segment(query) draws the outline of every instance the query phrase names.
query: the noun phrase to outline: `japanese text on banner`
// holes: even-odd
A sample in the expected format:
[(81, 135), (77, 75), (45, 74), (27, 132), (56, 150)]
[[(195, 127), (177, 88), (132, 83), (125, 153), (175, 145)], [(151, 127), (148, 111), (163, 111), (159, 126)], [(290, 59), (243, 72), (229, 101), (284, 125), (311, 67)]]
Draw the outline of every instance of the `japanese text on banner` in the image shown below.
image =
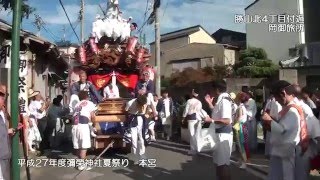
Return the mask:
[(19, 105), (19, 109), (21, 114), (25, 114), (27, 113), (27, 109), (26, 108), (28, 105), (28, 97), (27, 76), (28, 72), (27, 65), (28, 61), (27, 60), (27, 54), (21, 53), (20, 52), (19, 70), (19, 82), (18, 87), (19, 85), (19, 101), (18, 99)]
[(11, 68), (11, 48), (12, 42), (8, 40), (7, 40), (5, 41), (4, 41), (2, 45), (0, 47), (0, 68)]

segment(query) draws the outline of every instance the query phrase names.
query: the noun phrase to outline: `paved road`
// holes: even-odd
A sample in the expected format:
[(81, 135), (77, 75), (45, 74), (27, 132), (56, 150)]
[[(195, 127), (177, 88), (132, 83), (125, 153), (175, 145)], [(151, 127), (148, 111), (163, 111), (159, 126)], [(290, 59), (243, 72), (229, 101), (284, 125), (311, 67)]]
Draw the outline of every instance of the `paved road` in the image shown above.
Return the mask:
[[(107, 168), (109, 167), (101, 168), (95, 168), (89, 171), (84, 171), (76, 178), (79, 180), (141, 180), (176, 180), (181, 178), (185, 180), (193, 180), (197, 178), (201, 178), (201, 180), (212, 180), (216, 179), (215, 174), (215, 169), (211, 158), (205, 155), (201, 155), (193, 157), (187, 155), (187, 146), (185, 145), (175, 143), (166, 141), (159, 141), (147, 147), (147, 155), (149, 159), (156, 159), (156, 167), (139, 167), (138, 165), (134, 165), (132, 159), (133, 159), (131, 154), (127, 155), (121, 155), (110, 153), (102, 158), (130, 159), (128, 167)], [(71, 180), (80, 172), (74, 168), (66, 168), (47, 166), (45, 167), (35, 168), (31, 168), (31, 172), (32, 180)], [(243, 179), (257, 180), (261, 179), (249, 172), (238, 168), (232, 165), (232, 179), (236, 180)], [(76, 158), (70, 153), (52, 152), (49, 157), (56, 158)], [(22, 167), (22, 179), (27, 179), (24, 171), (24, 167)]]

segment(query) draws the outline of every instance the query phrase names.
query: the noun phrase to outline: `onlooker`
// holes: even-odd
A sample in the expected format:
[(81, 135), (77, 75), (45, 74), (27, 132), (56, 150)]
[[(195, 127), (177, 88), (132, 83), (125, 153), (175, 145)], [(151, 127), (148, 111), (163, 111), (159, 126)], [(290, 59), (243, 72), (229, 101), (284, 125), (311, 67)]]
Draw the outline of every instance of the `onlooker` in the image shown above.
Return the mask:
[(3, 114), (3, 109), (5, 106), (6, 93), (4, 92), (2, 88), (0, 88), (0, 143), (1, 141), (0, 150), (0, 179), (3, 180), (10, 180), (10, 174), (11, 170), (10, 165), (11, 154), (11, 150), (10, 146), (11, 146), (10, 140), (10, 136), (13, 136), (15, 133), (14, 129), (10, 128), (9, 130), (7, 126), (6, 120)]
[(167, 91), (163, 91), (162, 96), (162, 97), (157, 104), (157, 110), (159, 114), (163, 128), (163, 133), (167, 140), (171, 140), (170, 139), (172, 136), (172, 125), (173, 118), (172, 120), (173, 112), (173, 102), (171, 98), (169, 96)]
[[(229, 180), (231, 179), (230, 175), (231, 173), (229, 168), (230, 164), (230, 159), (232, 150), (233, 138), (232, 125), (233, 107), (233, 103), (227, 92), (226, 94), (227, 88), (225, 80), (218, 80), (213, 82), (211, 95), (212, 93), (213, 97), (207, 95), (205, 99), (209, 106), (212, 110), (212, 120), (208, 119), (208, 122), (215, 123), (217, 138), (218, 136), (218, 141), (216, 145), (215, 149), (213, 153), (213, 160), (216, 165), (216, 172), (219, 180)], [(213, 101), (215, 98), (215, 104)]]
[[(86, 157), (87, 149), (91, 148), (91, 144), (90, 129), (89, 122), (94, 122), (96, 106), (89, 100), (89, 96), (87, 92), (85, 91), (80, 91), (78, 97), (79, 95), (80, 102), (75, 106), (74, 117), (74, 125), (72, 131), (72, 137), (74, 149), (78, 150), (77, 151), (77, 154), (80, 159), (85, 159)], [(83, 164), (78, 166), (79, 171), (80, 170), (88, 170), (92, 169), (89, 165), (85, 164)]]
[(47, 116), (47, 121), (48, 119), (47, 126), (47, 133), (48, 133), (50, 137), (49, 140), (49, 144), (51, 148), (58, 145), (58, 141), (54, 141), (54, 140), (58, 140), (57, 133), (57, 132), (62, 131), (63, 123), (61, 118), (69, 113), (69, 109), (67, 109), (61, 106), (61, 98), (54, 98), (53, 101), (52, 106), (49, 108)]
[(252, 92), (248, 91), (250, 92), (246, 93), (250, 95), (250, 99), (248, 101), (245, 105), (246, 105), (248, 119), (247, 123), (247, 127), (249, 132), (249, 143), (250, 151), (256, 151), (258, 145), (257, 138), (257, 122), (256, 118), (257, 110), (257, 106), (256, 102), (253, 98), (253, 96)]
[(311, 98), (313, 97), (313, 93), (309, 88), (305, 87), (301, 89), (302, 97), (303, 100), (312, 110), (317, 109), (316, 105)]
[[(49, 148), (49, 134), (46, 132), (47, 128), (47, 121), (46, 114), (50, 104), (50, 100), (47, 98), (45, 101), (42, 97), (39, 91), (34, 91), (33, 89), (29, 89), (29, 111), (30, 115), (29, 117), (31, 126), (32, 126), (30, 133), (32, 134), (28, 135), (32, 137), (29, 138), (36, 142), (36, 146), (40, 139), (38, 136), (36, 128), (37, 129), (38, 128), (41, 138), (40, 148), (41, 154), (43, 154), (45, 149)], [(32, 133), (33, 131), (34, 133), (33, 135)]]
[(248, 101), (250, 97), (249, 95), (243, 92), (242, 92), (237, 95), (236, 100), (238, 107), (237, 112), (235, 116), (233, 128), (234, 128), (236, 144), (237, 149), (240, 155), (242, 161), (240, 161), (241, 165), (240, 167), (241, 169), (245, 169), (246, 167), (246, 163), (249, 157), (249, 149), (248, 134), (248, 130), (245, 123), (246, 123), (247, 119), (247, 111), (245, 105)]

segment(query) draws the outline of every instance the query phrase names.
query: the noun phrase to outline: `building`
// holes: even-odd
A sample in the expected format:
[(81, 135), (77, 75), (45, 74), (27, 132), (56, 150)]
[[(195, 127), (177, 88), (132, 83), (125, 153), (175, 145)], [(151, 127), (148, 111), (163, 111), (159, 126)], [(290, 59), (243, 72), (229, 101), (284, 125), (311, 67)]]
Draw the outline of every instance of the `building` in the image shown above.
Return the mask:
[(182, 71), (186, 68), (193, 67), (191, 68), (198, 69), (206, 67), (220, 66), (231, 65), (235, 64), (236, 59), (238, 59), (238, 54), (239, 48), (234, 46), (222, 44), (214, 44), (196, 43), (193, 43), (170, 50), (164, 52), (163, 57), (168, 60), (167, 66), (165, 70), (163, 68), (165, 75), (169, 75), (177, 71)]
[[(273, 60), (274, 63), (279, 64), (279, 61), (282, 68), (280, 75), (280, 79), (286, 79), (304, 85), (311, 85), (319, 88), (320, 84), (315, 84), (314, 79), (319, 79), (320, 55), (320, 48), (319, 44), (320, 40), (320, 24), (317, 22), (320, 16), (319, 13), (320, 1), (315, 1), (299, 0), (295, 1), (285, 0), (278, 1), (274, 0), (257, 0), (245, 8), (246, 20), (247, 46), (250, 46), (262, 48), (267, 52), (269, 59)], [(257, 16), (262, 17), (262, 22), (258, 23), (252, 23), (258, 20)]]
[(220, 29), (216, 31), (216, 32), (212, 34), (212, 36), (216, 41), (217, 43), (224, 44), (228, 44), (230, 45), (239, 47), (241, 50), (246, 49), (246, 33), (239, 32), (225, 29), (220, 28)]
[[(21, 30), (20, 35), (21, 39), (20, 50), (20, 54), (25, 54), (26, 56), (27, 63), (26, 67), (28, 72), (26, 79), (27, 83), (26, 86), (40, 92), (43, 97), (48, 97), (52, 99), (58, 95), (63, 94), (63, 90), (61, 82), (65, 80), (66, 76), (64, 72), (67, 69), (68, 65), (62, 57), (59, 52), (55, 44), (50, 42), (27, 31)], [(4, 42), (7, 42), (11, 40), (11, 32), (12, 28), (10, 24), (0, 19), (0, 40), (1, 54), (0, 83), (7, 85), (9, 93), (10, 89), (10, 65), (6, 67), (6, 64), (10, 63), (10, 57), (11, 47), (9, 47), (5, 50)], [(6, 59), (4, 58), (9, 57)]]
[[(161, 78), (170, 77), (173, 72), (177, 70), (182, 70), (187, 67), (200, 68), (206, 66), (234, 64), (237, 58), (237, 54), (238, 48), (236, 47), (223, 44), (217, 44), (215, 40), (201, 25), (195, 26), (179, 30), (161, 35), (160, 43), (161, 53)], [(150, 61), (150, 65), (155, 65), (155, 52), (154, 50), (155, 46), (154, 42), (150, 43), (150, 47), (152, 55)]]

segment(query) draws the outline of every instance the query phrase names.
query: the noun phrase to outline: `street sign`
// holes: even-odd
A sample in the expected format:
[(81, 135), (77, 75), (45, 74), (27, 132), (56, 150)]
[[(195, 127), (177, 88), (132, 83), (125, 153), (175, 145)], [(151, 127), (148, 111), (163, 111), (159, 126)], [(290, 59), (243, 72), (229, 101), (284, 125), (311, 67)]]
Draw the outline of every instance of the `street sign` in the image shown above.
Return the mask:
[(11, 68), (11, 48), (12, 42), (9, 40), (5, 40), (1, 46), (0, 51), (0, 68)]

